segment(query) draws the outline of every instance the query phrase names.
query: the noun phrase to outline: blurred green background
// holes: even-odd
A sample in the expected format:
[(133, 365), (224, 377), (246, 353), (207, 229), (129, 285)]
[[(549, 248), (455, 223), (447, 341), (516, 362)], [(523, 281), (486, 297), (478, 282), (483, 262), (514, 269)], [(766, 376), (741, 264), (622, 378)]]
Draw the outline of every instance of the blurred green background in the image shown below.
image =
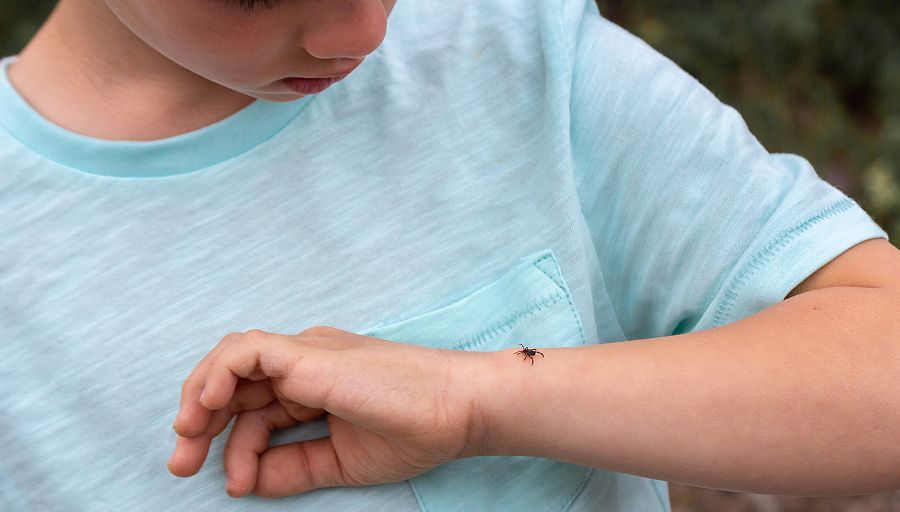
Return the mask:
[(821, 177), (858, 201), (888, 233), (895, 247), (900, 243), (900, 5), (896, 2), (850, 2), (839, 0), (742, 1), (654, 0), (597, 0), (603, 15), (649, 43), (699, 80), (723, 102), (736, 108), (744, 117), (751, 131), (770, 152), (794, 153), (809, 159)]
[[(900, 11), (894, 2), (851, 2), (835, 0), (746, 1), (650, 0), (597, 0), (602, 14), (648, 42), (699, 80), (721, 100), (740, 111), (751, 130), (770, 152), (793, 152), (808, 159), (822, 177), (858, 201), (889, 234), (895, 247), (900, 241)], [(759, 495), (710, 490), (671, 484), (672, 512), (765, 512), (900, 511), (900, 492), (841, 498), (805, 498)], [(0, 56), (17, 53), (42, 23), (56, 1), (46, 0), (0, 0)]]

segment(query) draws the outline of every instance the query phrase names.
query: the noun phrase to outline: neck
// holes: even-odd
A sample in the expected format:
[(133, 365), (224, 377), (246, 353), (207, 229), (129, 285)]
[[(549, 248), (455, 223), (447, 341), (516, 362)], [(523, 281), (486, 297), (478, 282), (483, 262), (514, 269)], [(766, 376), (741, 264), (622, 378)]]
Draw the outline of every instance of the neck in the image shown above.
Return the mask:
[(8, 68), (10, 81), (24, 99), (39, 113), (52, 122), (71, 131), (92, 137), (115, 140), (155, 140), (195, 130), (225, 118), (251, 103), (253, 98), (218, 85), (180, 66), (144, 43), (119, 21), (101, 0), (61, 0), (44, 25), (20, 53), (16, 62)]

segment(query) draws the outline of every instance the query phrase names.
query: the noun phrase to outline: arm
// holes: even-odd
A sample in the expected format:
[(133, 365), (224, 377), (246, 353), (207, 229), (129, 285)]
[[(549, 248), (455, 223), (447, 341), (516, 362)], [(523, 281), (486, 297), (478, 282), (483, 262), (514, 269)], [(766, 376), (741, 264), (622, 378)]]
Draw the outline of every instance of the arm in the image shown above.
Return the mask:
[[(478, 455), (528, 455), (545, 457), (709, 487), (784, 494), (842, 495), (896, 488), (900, 482), (895, 424), (900, 424), (900, 387), (893, 375), (900, 364), (899, 321), (895, 312), (900, 309), (900, 252), (881, 240), (860, 243), (811, 275), (792, 297), (757, 314), (722, 327), (681, 335), (575, 348), (547, 349), (534, 366), (522, 363), (511, 351), (495, 352), (450, 351), (382, 340), (329, 327), (313, 327), (294, 337), (255, 330), (227, 335), (197, 366), (185, 382), (175, 429), (179, 436), (168, 469), (177, 476), (189, 476), (200, 470), (212, 438), (222, 433), (232, 416), (237, 416), (224, 451), (230, 495), (282, 496), (324, 487), (394, 482), (410, 478), (456, 458)], [(269, 433), (328, 412), (330, 436), (269, 448)]]
[(534, 366), (520, 364), (507, 351), (488, 354), (490, 382), (480, 387), (481, 416), (475, 424), (485, 432), (479, 454), (541, 456), (704, 487), (764, 493), (829, 496), (868, 493), (900, 487), (900, 444), (897, 427), (900, 423), (900, 335), (900, 252), (884, 240), (871, 240), (854, 247), (808, 278), (786, 300), (745, 319), (721, 327), (674, 336), (574, 348), (546, 349)]

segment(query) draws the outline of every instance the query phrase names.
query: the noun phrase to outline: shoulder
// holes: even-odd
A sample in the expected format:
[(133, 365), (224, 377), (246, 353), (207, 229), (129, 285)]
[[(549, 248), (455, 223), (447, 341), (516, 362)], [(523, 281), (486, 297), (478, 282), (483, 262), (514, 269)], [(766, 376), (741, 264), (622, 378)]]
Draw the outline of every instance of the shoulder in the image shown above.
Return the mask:
[(512, 72), (515, 67), (534, 62), (542, 55), (541, 47), (556, 44), (555, 38), (561, 35), (564, 5), (584, 4), (587, 0), (500, 0), (489, 2), (473, 0), (460, 0), (453, 2), (398, 2), (390, 18), (386, 37), (378, 51), (385, 58), (404, 58), (410, 66), (423, 66), (433, 69), (451, 68), (455, 70), (475, 69), (487, 66), (501, 66)]

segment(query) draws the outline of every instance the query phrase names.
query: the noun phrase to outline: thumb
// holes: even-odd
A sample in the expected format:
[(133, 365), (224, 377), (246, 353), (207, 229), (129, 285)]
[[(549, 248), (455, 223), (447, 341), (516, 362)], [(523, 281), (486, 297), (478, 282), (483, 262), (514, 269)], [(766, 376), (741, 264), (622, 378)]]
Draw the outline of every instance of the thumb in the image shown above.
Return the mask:
[(278, 497), (296, 494), (320, 488), (359, 485), (346, 478), (344, 470), (334, 448), (331, 437), (325, 437), (317, 439), (278, 446), (270, 449), (263, 453), (259, 461), (259, 471), (256, 486), (253, 491), (256, 495), (264, 497)]
[[(274, 402), (263, 408), (241, 413), (237, 417), (225, 448), (224, 460), (228, 483), (225, 487), (231, 497), (242, 497), (251, 491), (260, 496), (284, 496), (321, 487), (345, 485), (342, 472), (329, 437), (268, 448), (271, 430), (294, 427), (300, 421), (290, 415), (280, 403)], [(313, 410), (307, 410), (307, 415)]]

